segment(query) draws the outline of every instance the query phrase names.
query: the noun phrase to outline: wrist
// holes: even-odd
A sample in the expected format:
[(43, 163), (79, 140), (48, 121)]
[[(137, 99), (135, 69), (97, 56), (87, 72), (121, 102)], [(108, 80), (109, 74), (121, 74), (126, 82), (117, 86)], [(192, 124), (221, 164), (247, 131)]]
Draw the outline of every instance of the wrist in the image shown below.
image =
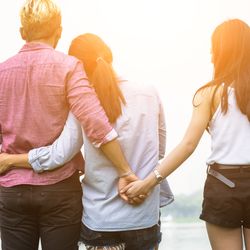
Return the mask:
[(119, 178), (123, 178), (127, 177), (131, 175), (134, 175), (134, 172), (131, 170), (128, 171), (123, 173), (119, 175)]
[(4, 163), (7, 167), (11, 167), (14, 165), (15, 159), (14, 161), (14, 156), (10, 154), (10, 155), (5, 154), (7, 155), (4, 161)]
[(118, 175), (119, 177), (124, 176), (128, 176), (132, 174), (133, 172), (130, 166), (126, 164), (121, 164), (119, 168), (117, 168)]
[(150, 189), (154, 188), (157, 184), (159, 184), (157, 181), (157, 180), (154, 173), (152, 171), (149, 176), (148, 174), (148, 177), (145, 178), (146, 183), (149, 188)]
[(157, 168), (156, 167), (153, 171), (154, 176), (157, 182), (157, 184), (160, 184), (163, 180), (164, 179), (160, 172), (159, 172)]
[(28, 154), (17, 154), (13, 155), (9, 155), (11, 156), (11, 166), (19, 167), (23, 167), (21, 168), (25, 167), (30, 168), (30, 166), (28, 162)]

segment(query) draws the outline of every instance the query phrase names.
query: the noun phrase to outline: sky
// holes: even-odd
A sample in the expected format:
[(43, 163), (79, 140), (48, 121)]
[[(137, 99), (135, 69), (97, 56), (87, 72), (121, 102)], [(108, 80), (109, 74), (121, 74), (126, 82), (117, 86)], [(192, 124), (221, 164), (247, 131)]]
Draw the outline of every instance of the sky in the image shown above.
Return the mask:
[[(114, 60), (114, 68), (117, 73), (132, 81), (142, 84), (152, 84), (157, 88), (161, 97), (165, 110), (167, 129), (167, 143), (166, 147), (167, 153), (182, 139), (192, 113), (192, 97), (196, 90), (211, 79), (213, 71), (210, 52), (210, 41), (213, 30), (222, 22), (229, 19), (238, 18), (250, 24), (250, 0), (244, 0), (152, 0), (56, 0), (61, 9), (63, 21), (63, 33), (57, 49), (66, 53), (72, 39), (80, 34), (88, 32), (97, 34), (108, 44), (113, 52)], [(167, 178), (174, 194), (188, 194), (202, 189), (206, 174), (206, 166), (205, 162), (210, 152), (210, 140), (209, 135), (205, 133), (193, 155), (178, 169)], [(0, 26), (1, 36), (0, 45), (1, 50), (0, 57), (1, 62), (18, 52), (24, 43), (19, 34), (20, 23), (19, 18), (19, 10), (24, 1), (20, 0), (0, 0)]]

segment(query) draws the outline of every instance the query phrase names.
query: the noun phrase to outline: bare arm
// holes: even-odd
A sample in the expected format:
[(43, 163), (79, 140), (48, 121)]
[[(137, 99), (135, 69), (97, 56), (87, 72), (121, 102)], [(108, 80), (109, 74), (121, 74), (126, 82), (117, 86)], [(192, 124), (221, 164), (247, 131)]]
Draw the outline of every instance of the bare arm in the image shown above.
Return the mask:
[(125, 159), (125, 158), (121, 149), (120, 145), (117, 140), (114, 140), (104, 144), (100, 147), (102, 151), (106, 156), (117, 168), (118, 175), (120, 176), (130, 171), (130, 167)]
[(100, 147), (103, 152), (108, 159), (112, 162), (118, 171), (119, 175), (130, 171), (131, 169), (124, 156), (119, 144), (116, 140), (117, 134), (108, 121), (108, 119), (92, 87), (90, 86), (86, 76), (80, 63), (78, 63), (69, 78), (67, 85), (67, 98), (69, 102), (70, 108), (72, 112), (80, 122), (83, 128), (86, 135), (95, 147)]
[[(16, 168), (23, 167), (32, 169), (36, 172), (41, 173), (44, 171), (49, 171), (59, 167), (63, 165), (70, 160), (71, 160), (74, 155), (79, 152), (83, 143), (81, 127), (76, 119), (73, 114), (69, 113), (66, 123), (62, 132), (52, 145), (44, 147), (33, 149), (27, 154), (0, 154), (0, 174), (14, 167)], [(111, 160), (113, 164), (119, 165), (120, 171), (118, 171), (118, 175), (122, 175), (123, 173), (128, 171), (129, 167), (126, 161), (116, 161), (116, 156), (122, 153), (119, 143), (115, 140), (101, 146), (101, 150), (108, 155), (111, 156)], [(129, 179), (133, 178), (133, 180), (137, 180), (130, 175)]]
[[(193, 113), (189, 125), (183, 138), (179, 144), (169, 153), (157, 168), (161, 175), (165, 178), (169, 175), (175, 170), (193, 153), (199, 142), (209, 122), (210, 118), (210, 109), (211, 91), (209, 90), (198, 93), (196, 97), (196, 102), (200, 104), (193, 108)], [(143, 193), (147, 192), (153, 188), (157, 183), (154, 173), (150, 173), (143, 181), (138, 181), (134, 183), (129, 184), (122, 192), (127, 192), (128, 197), (133, 197)]]

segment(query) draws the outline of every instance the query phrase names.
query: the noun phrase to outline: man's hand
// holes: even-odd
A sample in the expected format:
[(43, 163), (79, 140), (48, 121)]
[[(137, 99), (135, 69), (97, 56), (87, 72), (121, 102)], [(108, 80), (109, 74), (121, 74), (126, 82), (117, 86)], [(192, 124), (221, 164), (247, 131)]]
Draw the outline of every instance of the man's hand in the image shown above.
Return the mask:
[(12, 167), (11, 162), (11, 155), (10, 155), (6, 153), (1, 153), (0, 156), (0, 175), (6, 172)]

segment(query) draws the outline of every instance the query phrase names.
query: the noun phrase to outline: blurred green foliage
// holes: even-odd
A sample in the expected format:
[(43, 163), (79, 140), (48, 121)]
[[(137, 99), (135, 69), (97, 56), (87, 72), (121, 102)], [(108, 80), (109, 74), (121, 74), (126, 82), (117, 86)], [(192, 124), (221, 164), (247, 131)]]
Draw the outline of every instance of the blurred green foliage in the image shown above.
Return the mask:
[(199, 221), (199, 216), (201, 212), (202, 202), (202, 191), (198, 191), (194, 193), (189, 195), (182, 194), (178, 195), (175, 196), (175, 200), (169, 205), (161, 209), (161, 213), (162, 217), (168, 217), (172, 219), (173, 221), (178, 222), (192, 222)]

